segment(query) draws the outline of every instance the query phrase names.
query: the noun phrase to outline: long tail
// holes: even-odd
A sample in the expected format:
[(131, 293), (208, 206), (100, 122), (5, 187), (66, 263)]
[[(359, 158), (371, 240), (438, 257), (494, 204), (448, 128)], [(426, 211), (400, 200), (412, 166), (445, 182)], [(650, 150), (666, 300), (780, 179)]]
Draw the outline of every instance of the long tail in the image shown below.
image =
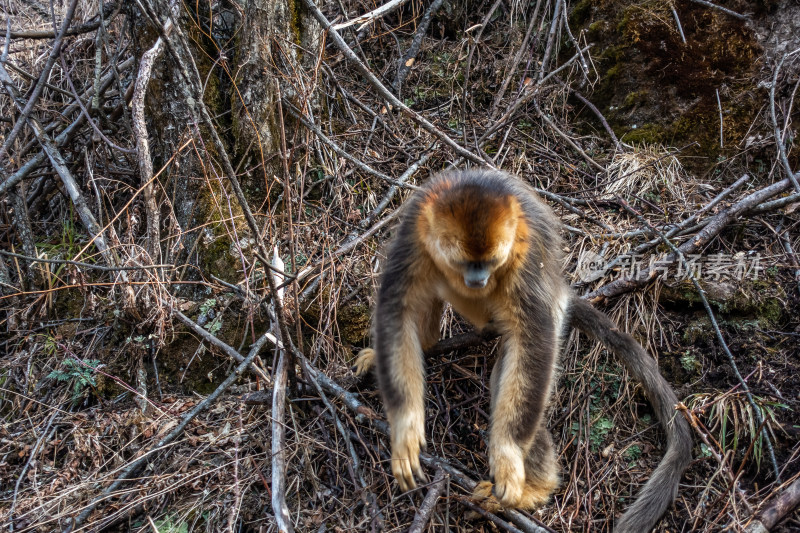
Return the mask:
[(614, 529), (615, 533), (644, 533), (650, 531), (676, 497), (679, 481), (691, 459), (692, 438), (688, 423), (675, 409), (678, 400), (670, 385), (662, 376), (654, 359), (650, 357), (636, 340), (626, 333), (620, 331), (609, 318), (586, 301), (574, 296), (570, 308), (570, 319), (571, 325), (600, 342), (617, 356), (636, 380), (642, 384), (648, 399), (654, 408), (659, 421), (667, 434), (667, 450), (662, 460), (640, 492), (637, 498), (617, 522)]

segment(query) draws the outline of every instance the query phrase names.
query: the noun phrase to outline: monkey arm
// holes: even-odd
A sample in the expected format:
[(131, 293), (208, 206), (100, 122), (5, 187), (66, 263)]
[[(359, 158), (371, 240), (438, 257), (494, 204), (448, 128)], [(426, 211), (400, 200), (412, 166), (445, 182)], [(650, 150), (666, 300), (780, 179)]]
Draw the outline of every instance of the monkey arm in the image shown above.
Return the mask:
[[(441, 316), (442, 302), (429, 291), (424, 291), (410, 287), (405, 290), (403, 298), (395, 299), (389, 298), (394, 305), (379, 305), (375, 327), (375, 359), (378, 381), (391, 431), (392, 453), (392, 471), (401, 489), (405, 491), (416, 487), (414, 476), (425, 479), (419, 461), (419, 452), (425, 447), (424, 408), (425, 375), (423, 356), (423, 344), (430, 345), (438, 338), (439, 322)], [(392, 284), (383, 284), (391, 290)]]
[(414, 474), (424, 479), (419, 460), (419, 452), (425, 447), (424, 410), (424, 401), (425, 377), (421, 346), (416, 329), (410, 318), (406, 318), (399, 328), (397, 342), (385, 352), (378, 350), (377, 365), (377, 372), (388, 420), (391, 428), (392, 471), (401, 489), (405, 491), (415, 488)]
[(526, 489), (526, 476), (525, 461), (541, 425), (549, 396), (555, 363), (557, 346), (556, 333), (551, 320), (543, 315), (535, 328), (514, 328), (503, 338), (502, 353), (492, 373), (492, 414), (489, 449), (490, 473), (495, 483), (494, 493), (503, 505), (513, 507), (523, 506)]

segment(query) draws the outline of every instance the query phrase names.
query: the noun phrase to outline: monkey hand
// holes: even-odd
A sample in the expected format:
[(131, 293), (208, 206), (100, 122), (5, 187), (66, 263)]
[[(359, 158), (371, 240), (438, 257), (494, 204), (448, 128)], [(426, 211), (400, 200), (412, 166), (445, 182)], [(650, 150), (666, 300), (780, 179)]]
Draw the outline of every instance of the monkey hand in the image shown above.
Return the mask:
[(360, 351), (357, 356), (353, 368), (353, 370), (356, 376), (362, 376), (369, 372), (373, 368), (375, 359), (375, 351), (371, 348), (365, 348)]
[(415, 475), (424, 481), (425, 476), (421, 468), (419, 457), (420, 451), (426, 447), (424, 428), (424, 411), (416, 412), (410, 409), (391, 420), (392, 462), (392, 472), (396, 479), (400, 488), (403, 492), (416, 488)]
[(503, 506), (509, 508), (518, 507), (522, 500), (525, 484), (525, 470), (523, 450), (514, 443), (490, 444), (489, 452), (490, 474), (494, 482), (494, 494)]

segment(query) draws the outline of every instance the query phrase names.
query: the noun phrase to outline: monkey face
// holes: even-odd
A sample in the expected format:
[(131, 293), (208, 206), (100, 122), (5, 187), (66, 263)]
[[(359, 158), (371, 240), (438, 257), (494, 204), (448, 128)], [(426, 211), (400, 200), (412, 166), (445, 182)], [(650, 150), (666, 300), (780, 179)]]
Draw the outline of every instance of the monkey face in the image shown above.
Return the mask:
[(418, 228), (420, 239), (433, 262), (445, 276), (452, 288), (466, 294), (484, 293), (493, 289), (496, 284), (496, 272), (507, 264), (514, 248), (521, 208), (513, 197), (489, 197), (485, 195), (465, 194), (462, 190), (460, 195), (450, 196), (443, 200), (441, 196), (434, 195), (422, 208), (424, 215)]

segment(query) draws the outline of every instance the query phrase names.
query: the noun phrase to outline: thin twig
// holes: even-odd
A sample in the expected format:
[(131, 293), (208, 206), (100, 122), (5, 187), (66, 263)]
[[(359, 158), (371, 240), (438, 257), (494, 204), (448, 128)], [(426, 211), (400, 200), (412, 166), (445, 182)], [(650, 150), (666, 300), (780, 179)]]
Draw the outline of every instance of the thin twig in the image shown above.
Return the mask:
[(14, 518), (15, 510), (21, 483), (26, 478), (26, 474), (32, 462), (36, 460), (37, 454), (42, 443), (51, 439), (50, 428), (55, 419), (60, 414), (64, 414), (57, 408), (49, 418), (44, 429), (28, 454), (28, 458), (19, 475), (15, 484), (12, 502), (8, 515), (9, 519), (8, 525), (9, 531), (14, 532)]
[(402, 6), (407, 0), (390, 0), (389, 2), (369, 12), (359, 16), (346, 22), (334, 25), (333, 28), (338, 31), (356, 24), (362, 24), (357, 30), (358, 31), (362, 30), (365, 26), (378, 18), (390, 13)]
[[(523, 57), (530, 54), (529, 42), (538, 19), (538, 13), (542, 3), (541, 0), (537, 0), (534, 10), (527, 27), (525, 36), (505, 74), (501, 85), (494, 98), (489, 114), (490, 119), (494, 119), (498, 111), (498, 107), (502, 101), (508, 87), (515, 77), (514, 74)], [(483, 23), (486, 24), (486, 18)]]
[(124, 266), (110, 267), (102, 265), (92, 264), (78, 261), (40, 258), (0, 250), (0, 254), (11, 257), (21, 258), (34, 263), (65, 264), (70, 265), (107, 272), (126, 270), (172, 269), (175, 265), (167, 264), (146, 265), (132, 266)]
[(733, 11), (729, 9), (712, 3), (712, 2), (705, 0), (689, 0), (698, 4), (714, 9), (718, 10), (740, 20), (749, 20), (749, 17), (746, 16)]
[(326, 136), (319, 128), (310, 121), (293, 105), (284, 99), (283, 103), (287, 106), (287, 110), (307, 128), (315, 134), (321, 141), (332, 149), (339, 155), (351, 162), (364, 172), (375, 176), (395, 186), (415, 190), (419, 188), (403, 183), (371, 167), (358, 159), (345, 150), (334, 141)]
[[(97, 15), (90, 20), (79, 25), (68, 28), (63, 35), (67, 36), (78, 35), (91, 32), (98, 29), (102, 24), (104, 19), (111, 17), (118, 11), (123, 2), (117, 0), (113, 0), (104, 4), (101, 9), (101, 13)], [(57, 31), (47, 30), (19, 30), (10, 32), (11, 39), (52, 39), (58, 35)]]
[(700, 423), (696, 415), (683, 403), (679, 402), (676, 407), (676, 410), (680, 411), (691, 427), (706, 446), (709, 453), (713, 456), (735, 493), (741, 496), (741, 500), (748, 512), (752, 513), (752, 509), (738, 486), (737, 477), (731, 470), (731, 466), (723, 455), (718, 451), (716, 446), (710, 441), (708, 433), (704, 428), (700, 427)]
[(683, 44), (687, 43), (685, 35), (682, 26), (679, 16), (673, 4), (671, 4), (670, 7), (672, 13), (677, 26), (678, 32), (681, 38)]
[[(347, 391), (309, 362), (306, 360), (307, 369), (327, 392), (340, 399), (350, 409), (357, 414), (356, 419), (358, 421), (368, 417), (372, 425), (382, 433), (389, 435), (389, 427), (387, 423), (379, 419), (377, 414), (371, 409), (363, 404), (357, 394)], [(472, 490), (477, 484), (462, 472), (443, 459), (426, 452), (420, 454), (421, 462), (433, 468), (441, 468), (457, 482), (468, 490)], [(535, 523), (523, 514), (515, 510), (506, 510), (505, 514), (521, 529), (527, 533), (554, 533), (549, 528)], [(302, 354), (296, 353), (298, 359), (303, 360)]]
[[(397, 179), (398, 185), (392, 185), (386, 192), (381, 200), (376, 206), (359, 224), (359, 228), (364, 229), (372, 225), (374, 221), (383, 211), (389, 205), (401, 186), (405, 184), (428, 160), (434, 152), (431, 150), (424, 153), (418, 160), (411, 164), (401, 176)], [(356, 238), (357, 234), (351, 233), (344, 242), (347, 243)]]
[(715, 90), (718, 107), (719, 117), (720, 131), (720, 135), (719, 144), (721, 150), (724, 146), (724, 138), (723, 117), (723, 113), (719, 94), (719, 90), (717, 87)]
[[(27, 100), (25, 105), (20, 111), (20, 115), (15, 119), (15, 123), (11, 131), (5, 138), (3, 143), (0, 147), (0, 162), (6, 159), (6, 154), (23, 127), (26, 123), (38, 101), (45, 87), (45, 84), (49, 78), (51, 70), (60, 54), (64, 37), (74, 15), (77, 4), (77, 0), (72, 0), (65, 13), (58, 35), (54, 41), (53, 46), (37, 81), (31, 92), (27, 96)], [(4, 84), (10, 83), (10, 78), (3, 79)], [(10, 90), (7, 85), (6, 90)]]
[(555, 4), (546, 46), (543, 56), (542, 56), (538, 79), (542, 81), (547, 70), (549, 60), (554, 48), (559, 25), (561, 21), (560, 14), (560, 10), (563, 8), (564, 0), (556, 0)]
[[(240, 363), (244, 361), (244, 357), (236, 350), (231, 346), (224, 342), (191, 319), (174, 307), (171, 313), (205, 341), (215, 346), (232, 359)], [(264, 382), (266, 386), (270, 387), (274, 386), (273, 381), (262, 369), (254, 364), (249, 369)], [(166, 301), (161, 303), (166, 306)]]
[(563, 87), (567, 88), (573, 95), (585, 105), (597, 116), (604, 128), (611, 138), (615, 146), (618, 151), (623, 151), (623, 147), (612, 128), (610, 126), (605, 117), (596, 106), (579, 92), (565, 83), (556, 76), (556, 81)]
[[(800, 184), (796, 178), (795, 174), (790, 165), (784, 145), (784, 140), (779, 128), (776, 114), (775, 91), (779, 72), (785, 60), (792, 55), (800, 51), (800, 49), (786, 54), (782, 57), (775, 69), (769, 93), (770, 109), (770, 116), (773, 128), (773, 132), (780, 162), (789, 180), (791, 180), (796, 191), (800, 193)], [(791, 110), (787, 110), (787, 116), (791, 116)]]
[[(0, 185), (0, 194), (4, 193), (28, 176), (48, 158), (46, 152), (42, 150), (24, 164), (15, 172), (6, 178)], [(55, 146), (59, 147), (63, 147), (78, 134), (79, 128), (87, 118), (81, 113), (75, 120), (53, 139)], [(114, 80), (114, 73), (109, 73), (101, 79), (100, 89), (100, 93), (104, 92), (110, 87)], [(118, 69), (120, 72), (125, 71), (134, 64), (134, 58), (129, 58), (119, 65)], [(72, 104), (61, 112), (65, 117), (72, 112), (73, 108), (77, 108), (77, 104)], [(95, 94), (92, 86), (85, 94), (85, 97), (91, 96)], [(11, 66), (9, 62), (7, 66)]]
[[(790, 188), (792, 184), (787, 178), (752, 193), (711, 218), (699, 233), (676, 248), (683, 254), (691, 254), (705, 245), (715, 237), (730, 223), (746, 212), (762, 203), (766, 200)], [(583, 296), (591, 301), (596, 301), (632, 291), (645, 286), (658, 272), (653, 266), (642, 270), (637, 275), (617, 279)], [(673, 252), (665, 258), (666, 263), (677, 260), (677, 255)]]

